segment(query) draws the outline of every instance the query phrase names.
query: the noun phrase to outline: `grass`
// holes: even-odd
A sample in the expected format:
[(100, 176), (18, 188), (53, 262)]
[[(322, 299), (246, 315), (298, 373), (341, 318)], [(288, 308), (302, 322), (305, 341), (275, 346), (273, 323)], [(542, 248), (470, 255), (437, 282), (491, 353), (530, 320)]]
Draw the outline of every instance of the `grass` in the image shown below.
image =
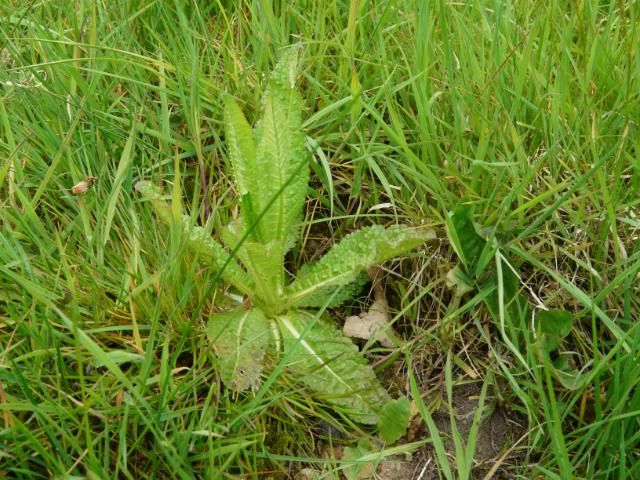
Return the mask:
[[(398, 352), (372, 351), (372, 362), (391, 352), (380, 373), (394, 369), (400, 379), (393, 394), (417, 395), (428, 429), (417, 443), (384, 448), (382, 456), (415, 450), (423, 443), (436, 446), (432, 461), (446, 478), (470, 478), (474, 434), (467, 443), (459, 432), (454, 442), (458, 456), (449, 456), (430, 416), (432, 385), (443, 385), (446, 391), (473, 375), (494, 380), (488, 394), (525, 421), (529, 435), (501, 465), (514, 478), (637, 478), (640, 468), (639, 311), (640, 59), (640, 10), (636, 1), (517, 2), (277, 1), (155, 2), (51, 2), (3, 0), (0, 9), (0, 470), (6, 478), (286, 478), (308, 465), (334, 479), (348, 462), (320, 456), (318, 424), (347, 431), (341, 443), (354, 446), (365, 433), (291, 380), (285, 371), (258, 395), (234, 396), (220, 386), (203, 325), (224, 292), (213, 274), (183, 254), (183, 245), (157, 224), (148, 206), (138, 200), (132, 185), (141, 178), (171, 182), (178, 171), (183, 180), (182, 200), (195, 218), (225, 223), (233, 195), (226, 175), (220, 94), (233, 91), (249, 114), (257, 111), (265, 77), (282, 46), (301, 41), (305, 51), (302, 89), (307, 105), (305, 131), (316, 146), (303, 245), (291, 261), (297, 265), (362, 223), (431, 223), (442, 235), (438, 246), (385, 267), (387, 293), (406, 343)], [(458, 261), (444, 231), (448, 215), (461, 201), (473, 207), (474, 219), (519, 273), (521, 293), (532, 303), (572, 311), (575, 322), (559, 353), (575, 374), (570, 385), (557, 380), (552, 358), (541, 356), (527, 319), (509, 314), (496, 321), (482, 303), (489, 292), (477, 286), (461, 298), (446, 286), (446, 274)], [(82, 198), (68, 190), (87, 176), (98, 176), (97, 184)]]

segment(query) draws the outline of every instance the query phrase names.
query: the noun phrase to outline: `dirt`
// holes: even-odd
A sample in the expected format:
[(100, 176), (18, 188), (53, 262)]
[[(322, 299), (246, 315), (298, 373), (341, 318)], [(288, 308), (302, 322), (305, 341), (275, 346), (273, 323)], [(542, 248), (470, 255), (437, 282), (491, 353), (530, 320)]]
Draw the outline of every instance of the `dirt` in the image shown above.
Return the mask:
[[(483, 479), (505, 480), (514, 478), (521, 467), (523, 459), (518, 450), (518, 442), (526, 432), (526, 418), (499, 405), (490, 387), (485, 401), (477, 436), (473, 460), (472, 479), (485, 480)], [(434, 449), (431, 445), (427, 445), (407, 456), (399, 455), (386, 458), (373, 475), (366, 474), (361, 477), (379, 480), (437, 480), (441, 478)], [(478, 380), (461, 383), (453, 388), (451, 406), (454, 412), (456, 425), (466, 446), (477, 408), (483, 382)], [(451, 427), (450, 410), (446, 403), (446, 391), (432, 389), (425, 401), (429, 406), (438, 396), (442, 401), (442, 406), (431, 415), (443, 441), (452, 470), (455, 475), (455, 449), (451, 436)], [(405, 441), (411, 442), (429, 438), (431, 434), (418, 415), (414, 420), (409, 436)], [(312, 480), (323, 478), (321, 472), (308, 468), (298, 472), (297, 479)], [(343, 447), (334, 447), (328, 451), (325, 444), (324, 458), (341, 458), (343, 454)], [(323, 434), (334, 439), (341, 439), (344, 435), (333, 427)]]
[(419, 451), (413, 455), (410, 460), (404, 459), (400, 457), (391, 457), (383, 464), (378, 467), (375, 478), (379, 480), (392, 480), (417, 479), (426, 472), (431, 462), (424, 451)]
[[(520, 436), (524, 431), (522, 420), (516, 422), (513, 418), (509, 419), (504, 409), (495, 404), (495, 399), (489, 396), (485, 400), (484, 411), (479, 429), (475, 453), (475, 459), (479, 461), (487, 461), (504, 452), (505, 448), (511, 446), (517, 438), (511, 438), (515, 435)], [(481, 381), (459, 385), (453, 389), (453, 408), (455, 412), (457, 428), (462, 433), (465, 443), (468, 439), (468, 434), (471, 428), (478, 406), (478, 402), (482, 387)], [(450, 413), (444, 406), (434, 416), (434, 422), (442, 434), (450, 436), (451, 430)]]
[[(526, 432), (526, 419), (520, 415), (507, 411), (496, 403), (496, 399), (488, 392), (478, 430), (473, 462), (472, 479), (510, 479), (514, 477), (513, 469), (517, 468), (519, 457), (517, 447), (510, 450)], [(455, 386), (452, 393), (452, 404), (457, 428), (461, 435), (465, 445), (468, 440), (469, 434), (477, 408), (482, 385), (482, 381), (474, 381)], [(404, 479), (435, 480), (440, 478), (434, 448), (428, 445), (414, 455), (412, 461), (402, 466), (402, 470), (384, 469), (380, 468), (377, 473), (378, 480), (397, 480)], [(455, 449), (451, 436), (451, 427), (450, 410), (443, 401), (443, 406), (433, 413), (432, 417), (444, 442), (450, 464), (455, 472)], [(414, 432), (415, 440), (430, 437), (427, 427), (422, 424), (418, 431)], [(440, 391), (441, 398), (446, 400), (446, 392)]]

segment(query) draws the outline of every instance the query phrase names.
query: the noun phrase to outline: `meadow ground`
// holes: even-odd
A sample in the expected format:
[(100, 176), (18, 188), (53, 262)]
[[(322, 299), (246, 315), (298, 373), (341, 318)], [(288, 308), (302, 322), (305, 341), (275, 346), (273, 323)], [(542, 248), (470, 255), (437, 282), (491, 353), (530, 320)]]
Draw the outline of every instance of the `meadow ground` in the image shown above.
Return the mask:
[[(337, 478), (344, 473), (350, 478), (640, 478), (639, 302), (640, 156), (640, 4), (636, 1), (362, 1), (76, 1), (0, 0), (0, 478), (10, 478)], [(283, 46), (293, 43), (304, 46), (300, 86), (305, 101), (304, 128), (313, 149), (312, 180), (302, 232), (303, 245), (290, 256), (291, 269), (322, 251), (356, 227), (374, 223), (432, 225), (439, 240), (382, 267), (382, 283), (402, 346), (389, 349), (369, 344), (367, 356), (391, 394), (412, 398), (416, 413), (405, 438), (393, 446), (378, 445), (374, 432), (350, 422), (283, 373), (263, 395), (234, 394), (221, 385), (203, 326), (224, 287), (162, 227), (132, 187), (140, 178), (169, 185), (180, 171), (184, 206), (200, 223), (227, 219), (234, 192), (229, 185), (220, 96), (233, 92), (251, 122), (256, 118), (266, 77)], [(366, 289), (358, 301), (333, 313), (336, 318), (359, 313), (372, 302)], [(84, 196), (72, 195), (71, 187), (89, 176), (98, 178)], [(480, 252), (474, 264), (464, 254), (475, 247)], [(374, 473), (365, 463), (388, 463)]]

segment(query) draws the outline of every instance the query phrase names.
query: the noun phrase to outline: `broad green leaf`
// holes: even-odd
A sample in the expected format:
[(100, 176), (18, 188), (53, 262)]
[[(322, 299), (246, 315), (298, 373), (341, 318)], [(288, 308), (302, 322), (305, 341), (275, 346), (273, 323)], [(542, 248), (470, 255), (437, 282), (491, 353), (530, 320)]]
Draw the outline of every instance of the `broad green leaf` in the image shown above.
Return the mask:
[(461, 203), (456, 209), (449, 213), (447, 220), (447, 232), (451, 243), (462, 263), (467, 273), (472, 277), (477, 277), (483, 272), (493, 257), (493, 250), (488, 242), (478, 233), (473, 221), (471, 207)]
[[(236, 252), (239, 259), (252, 279), (255, 286), (251, 296), (254, 303), (260, 303), (268, 310), (277, 309), (283, 304), (284, 288), (284, 266), (282, 261), (284, 244), (277, 242), (270, 242), (266, 244), (251, 241), (247, 238), (243, 239), (246, 230), (245, 223), (239, 218), (228, 225), (222, 232), (222, 239), (229, 249)], [(276, 311), (272, 313), (280, 313)]]
[(246, 234), (246, 225), (242, 218), (238, 218), (233, 220), (225, 227), (221, 230), (221, 237), (224, 244), (229, 250), (236, 253), (242, 262), (244, 262), (239, 251), (243, 243), (247, 241), (251, 241)]
[(569, 312), (562, 310), (540, 310), (535, 314), (536, 333), (541, 346), (545, 352), (550, 353), (554, 351), (560, 346), (562, 339), (568, 335), (571, 331), (573, 322), (573, 317)]
[[(250, 293), (253, 289), (251, 280), (238, 264), (221, 245), (214, 241), (205, 228), (198, 226), (192, 226), (189, 216), (183, 214), (179, 220), (181, 229), (185, 236), (189, 249), (203, 258), (217, 271), (221, 272), (223, 278), (241, 291), (246, 294)], [(173, 221), (173, 215), (169, 206), (165, 201), (161, 188), (147, 181), (139, 181), (134, 188), (142, 193), (144, 197), (150, 201), (157, 216), (167, 225), (171, 225)]]
[(353, 282), (342, 286), (332, 286), (319, 290), (314, 294), (301, 300), (297, 306), (308, 308), (335, 308), (352, 299), (361, 292), (363, 287), (369, 280), (368, 276), (364, 273), (360, 273)]
[(343, 472), (347, 480), (363, 480), (371, 478), (376, 469), (376, 465), (371, 460), (360, 460), (366, 458), (374, 451), (373, 445), (364, 437), (359, 440), (357, 447), (348, 447), (344, 448), (344, 454), (342, 459), (346, 464), (343, 470)]
[(331, 248), (329, 252), (316, 263), (302, 268), (298, 277), (287, 290), (290, 304), (296, 306), (305, 304), (305, 299), (314, 296), (330, 287), (336, 287), (349, 284), (357, 279), (359, 274), (368, 268), (405, 253), (431, 239), (435, 238), (433, 231), (425, 229), (415, 229), (398, 225), (386, 228), (376, 225), (359, 230), (348, 235), (339, 243)]
[(267, 309), (268, 313), (277, 314), (284, 303), (284, 272), (282, 260), (283, 254), (283, 244), (272, 241), (267, 244), (252, 242), (244, 242), (239, 250), (242, 261), (254, 282), (254, 302), (261, 304)]
[(270, 334), (269, 322), (261, 311), (256, 308), (249, 310), (242, 309), (216, 314), (211, 317), (208, 323), (208, 335), (220, 363), (220, 376), (224, 384), (237, 390), (244, 390), (258, 385), (264, 365), (264, 358), (266, 350), (269, 344)]
[(283, 342), (284, 352), (290, 362), (288, 366), (291, 371), (297, 374), (301, 382), (318, 393), (320, 397), (344, 409), (347, 414), (356, 421), (367, 424), (375, 424), (379, 421), (378, 413), (391, 398), (379, 382), (373, 370), (355, 345), (336, 328), (306, 313), (293, 310), (277, 318)]
[(588, 378), (588, 374), (583, 374), (575, 368), (570, 365), (565, 355), (560, 355), (552, 362), (545, 363), (552, 369), (552, 374), (566, 389), (576, 391), (584, 388)]
[[(224, 96), (225, 108), (224, 114), (226, 138), (229, 149), (229, 157), (234, 180), (241, 200), (241, 214), (247, 224), (252, 225), (255, 219), (252, 197), (259, 194), (259, 177), (256, 173), (256, 147), (253, 132), (240, 108), (233, 98), (229, 96)], [(258, 235), (250, 235), (259, 238), (259, 226), (256, 225)]]
[(383, 440), (388, 444), (392, 444), (405, 435), (409, 425), (410, 415), (410, 403), (407, 397), (403, 396), (397, 399), (392, 400), (385, 405), (380, 413), (380, 419), (378, 425), (378, 430)]
[(262, 103), (262, 117), (256, 128), (257, 147), (256, 154), (256, 168), (249, 173), (252, 177), (248, 182), (256, 185), (255, 192), (250, 191), (254, 213), (259, 220), (261, 240), (266, 243), (273, 241), (287, 244), (295, 226), (301, 219), (309, 176), (308, 154), (301, 126), (302, 98), (295, 88), (298, 58), (298, 48), (291, 48), (285, 51), (272, 73)]
[(241, 196), (250, 194), (250, 192), (255, 191), (255, 181), (257, 177), (255, 174), (256, 165), (255, 167), (256, 148), (252, 130), (240, 108), (234, 99), (228, 95), (224, 97), (225, 108), (224, 113), (226, 138), (229, 148), (229, 156), (231, 163), (234, 181)]

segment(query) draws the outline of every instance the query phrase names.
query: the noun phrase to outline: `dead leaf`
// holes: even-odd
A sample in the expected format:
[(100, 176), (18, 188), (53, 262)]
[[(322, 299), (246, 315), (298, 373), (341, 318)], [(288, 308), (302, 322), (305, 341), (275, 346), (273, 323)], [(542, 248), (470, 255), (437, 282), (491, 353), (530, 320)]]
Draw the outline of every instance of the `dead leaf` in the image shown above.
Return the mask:
[(383, 299), (377, 299), (372, 305), (367, 312), (363, 313), (358, 316), (353, 316), (347, 317), (343, 329), (343, 333), (347, 336), (368, 340), (373, 338), (385, 347), (391, 348), (395, 345), (387, 331), (391, 328), (389, 324), (390, 319), (387, 302)]
[(390, 322), (391, 318), (388, 312), (388, 304), (382, 283), (383, 276), (383, 272), (380, 268), (374, 267), (367, 272), (372, 281), (372, 286), (375, 300), (367, 312), (363, 313), (358, 316), (353, 316), (347, 317), (343, 328), (343, 332), (347, 337), (358, 338), (368, 340), (373, 338), (386, 348), (391, 348), (395, 346), (393, 339), (393, 332)]

